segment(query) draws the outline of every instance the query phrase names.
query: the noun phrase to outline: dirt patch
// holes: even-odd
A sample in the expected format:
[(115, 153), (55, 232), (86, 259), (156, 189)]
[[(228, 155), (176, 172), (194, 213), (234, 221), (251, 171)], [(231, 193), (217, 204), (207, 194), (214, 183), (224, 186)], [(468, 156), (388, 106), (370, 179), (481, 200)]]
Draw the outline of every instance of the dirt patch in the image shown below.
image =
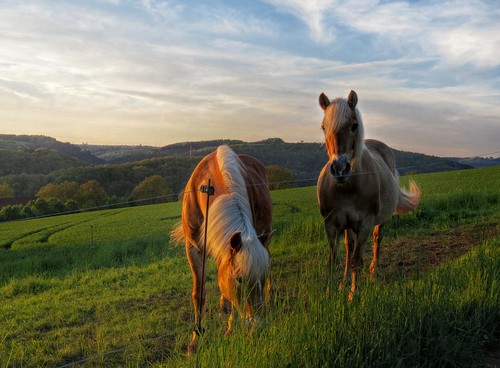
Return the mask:
[(481, 242), (491, 239), (500, 235), (500, 225), (496, 223), (466, 225), (460, 228), (455, 228), (432, 233), (428, 235), (416, 237), (406, 237), (393, 240), (389, 243), (383, 241), (380, 253), (379, 269), (384, 277), (398, 276), (402, 274), (413, 274), (417, 272), (425, 272), (443, 263), (460, 257), (475, 248)]
[[(406, 275), (414, 275), (420, 272), (426, 272), (446, 262), (459, 258), (478, 246), (482, 242), (500, 236), (500, 224), (496, 223), (473, 224), (462, 227), (445, 230), (418, 237), (406, 237), (387, 242), (382, 242), (381, 253), (379, 264), (379, 275), (386, 280), (391, 280)], [(500, 368), (500, 345), (484, 352), (484, 368)], [(368, 260), (371, 255), (367, 256), (364, 260)]]

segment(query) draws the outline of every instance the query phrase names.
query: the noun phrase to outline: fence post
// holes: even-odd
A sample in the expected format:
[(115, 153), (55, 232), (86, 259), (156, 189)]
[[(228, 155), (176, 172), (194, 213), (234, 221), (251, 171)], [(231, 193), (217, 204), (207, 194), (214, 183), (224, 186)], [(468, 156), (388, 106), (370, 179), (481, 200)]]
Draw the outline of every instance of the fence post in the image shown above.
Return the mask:
[(202, 259), (203, 257), (202, 266), (201, 291), (199, 301), (199, 316), (197, 330), (201, 335), (202, 329), (201, 321), (202, 311), (202, 304), (205, 282), (205, 274), (206, 256), (207, 236), (208, 228), (209, 212), (209, 208), (210, 196), (215, 194), (215, 188), (211, 184), (211, 179), (208, 179), (208, 184), (200, 186), (200, 192), (207, 194), (206, 203), (204, 240), (202, 252)]

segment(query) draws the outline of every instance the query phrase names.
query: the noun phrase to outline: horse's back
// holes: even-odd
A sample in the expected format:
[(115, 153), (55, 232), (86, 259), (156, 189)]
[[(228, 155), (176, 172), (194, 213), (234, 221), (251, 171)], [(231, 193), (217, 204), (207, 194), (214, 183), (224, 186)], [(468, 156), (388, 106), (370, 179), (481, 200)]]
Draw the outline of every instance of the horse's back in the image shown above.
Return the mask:
[(189, 180), (185, 187), (182, 202), (182, 220), (180, 225), (173, 230), (172, 235), (178, 243), (183, 238), (193, 246), (198, 247), (199, 237), (201, 229), (206, 213), (206, 195), (200, 191), (201, 185), (207, 185), (210, 178), (211, 185), (216, 187), (216, 195), (222, 194), (220, 192), (226, 189), (221, 185), (222, 181), (222, 177), (217, 167), (216, 152), (212, 152), (200, 161), (193, 171)]
[(399, 179), (396, 168), (396, 164), (394, 154), (391, 148), (384, 143), (377, 140), (367, 139), (369, 140), (365, 140), (365, 145), (369, 150), (371, 158), (376, 165), (371, 168), (377, 177), (378, 185), (378, 192), (376, 197), (379, 202), (379, 210), (376, 216), (375, 224), (383, 223), (389, 219), (395, 211), (397, 207), (400, 194)]
[[(184, 235), (191, 244), (195, 245), (198, 241), (201, 227), (206, 216), (206, 194), (199, 191), (201, 185), (207, 185), (209, 178), (211, 181), (211, 185), (215, 187), (215, 192), (211, 202), (221, 195), (229, 193), (229, 188), (225, 185), (217, 159), (217, 151), (214, 151), (202, 159), (194, 170), (185, 188), (183, 199), (182, 212), (182, 226)], [(243, 174), (253, 217), (254, 227), (258, 235), (270, 233), (272, 220), (272, 202), (269, 191), (266, 170), (262, 163), (251, 156), (245, 155), (237, 155), (242, 164)], [(180, 229), (176, 234), (176, 238), (180, 239)]]
[(372, 139), (366, 139), (364, 143), (371, 153), (376, 155), (380, 157), (385, 163), (394, 174), (396, 169), (396, 164), (394, 154), (391, 148), (384, 143), (380, 141)]

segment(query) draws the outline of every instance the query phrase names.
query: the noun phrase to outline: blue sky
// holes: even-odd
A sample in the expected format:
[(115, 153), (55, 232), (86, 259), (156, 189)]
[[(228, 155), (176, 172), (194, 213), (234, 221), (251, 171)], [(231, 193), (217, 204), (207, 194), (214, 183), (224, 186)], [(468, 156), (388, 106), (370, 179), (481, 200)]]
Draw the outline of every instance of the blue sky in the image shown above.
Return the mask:
[(367, 137), (383, 140), (393, 148), (443, 156), (500, 155), (500, 4), (497, 0), (473, 1), (302, 0), (224, 1), (96, 0), (78, 1), (32, 0), (20, 1), (0, 0), (0, 132), (12, 134), (43, 134), (74, 143), (163, 145), (183, 141), (224, 138), (253, 141), (277, 136), (289, 142), (321, 142), (323, 138), (320, 128), (322, 113), (317, 101), (320, 93), (325, 92), (330, 98), (347, 95), (352, 88), (357, 91)]

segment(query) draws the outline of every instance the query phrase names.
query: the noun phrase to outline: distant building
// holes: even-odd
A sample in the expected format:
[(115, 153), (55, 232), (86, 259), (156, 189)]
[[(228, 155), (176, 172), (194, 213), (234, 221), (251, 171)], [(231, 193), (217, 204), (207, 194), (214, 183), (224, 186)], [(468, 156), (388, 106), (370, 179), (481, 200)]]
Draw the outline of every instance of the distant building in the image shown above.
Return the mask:
[(0, 209), (6, 206), (11, 205), (25, 205), (31, 201), (37, 199), (37, 197), (18, 197), (16, 198), (0, 198)]

